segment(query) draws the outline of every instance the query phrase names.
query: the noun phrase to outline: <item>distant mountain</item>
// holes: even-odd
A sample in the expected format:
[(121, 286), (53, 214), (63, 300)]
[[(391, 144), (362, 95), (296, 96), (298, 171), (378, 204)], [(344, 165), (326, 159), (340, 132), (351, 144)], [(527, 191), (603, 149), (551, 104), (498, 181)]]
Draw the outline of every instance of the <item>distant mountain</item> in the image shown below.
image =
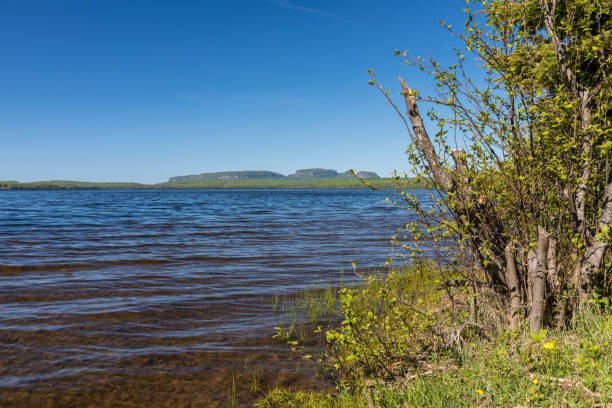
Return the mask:
[(311, 169), (302, 169), (298, 170), (293, 174), (287, 177), (294, 178), (333, 178), (338, 176), (338, 172), (331, 169), (313, 168)]
[[(290, 175), (286, 176), (276, 172), (268, 171), (230, 171), (222, 172), (204, 173), (197, 175), (189, 175), (172, 177), (167, 181), (174, 182), (209, 180), (267, 180), (290, 179), (298, 179), (302, 180), (322, 178), (351, 178), (350, 171), (339, 173), (335, 170), (331, 169), (312, 168), (310, 169), (301, 169)], [(360, 171), (356, 173), (358, 177), (370, 179), (379, 178), (377, 174), (373, 172), (364, 171)]]
[(381, 178), (375, 172), (363, 171), (359, 171), (356, 173), (357, 177), (365, 179), (374, 179)]
[(278, 179), (286, 177), (279, 173), (268, 171), (228, 171), (226, 172), (203, 173), (198, 175), (191, 175), (171, 177), (168, 182), (206, 180), (229, 180), (252, 179)]

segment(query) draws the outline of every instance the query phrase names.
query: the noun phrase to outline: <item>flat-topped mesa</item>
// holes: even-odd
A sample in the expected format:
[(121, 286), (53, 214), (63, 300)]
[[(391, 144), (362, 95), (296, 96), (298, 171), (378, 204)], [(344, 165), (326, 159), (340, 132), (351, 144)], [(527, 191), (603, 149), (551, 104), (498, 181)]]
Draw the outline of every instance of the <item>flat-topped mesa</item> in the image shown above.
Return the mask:
[(197, 175), (176, 176), (169, 178), (169, 182), (187, 181), (210, 180), (232, 180), (255, 179), (278, 179), (286, 177), (279, 173), (268, 171), (229, 171), (225, 172), (204, 173)]
[[(356, 171), (355, 174), (358, 178), (363, 179), (376, 179), (380, 178), (377, 173), (368, 171)], [(341, 173), (338, 173), (337, 177), (340, 178), (353, 178), (353, 174), (350, 169), (346, 171)]]
[[(333, 169), (313, 168), (301, 169), (296, 171), (288, 176), (276, 172), (268, 171), (233, 171), (205, 173), (194, 175), (177, 176), (169, 178), (168, 182), (172, 183), (179, 182), (222, 180), (226, 181), (237, 180), (269, 180), (292, 179), (302, 180), (315, 179), (347, 179), (352, 178), (352, 173), (348, 171), (340, 173)], [(380, 177), (376, 173), (368, 171), (356, 171), (357, 177), (364, 179), (375, 179)]]
[(333, 178), (337, 176), (338, 172), (332, 169), (313, 168), (311, 169), (303, 169), (297, 170), (291, 177), (304, 177), (325, 178)]
[(380, 178), (377, 173), (373, 172), (365, 171), (358, 171), (357, 173), (356, 171), (356, 176), (363, 179), (371, 179)]

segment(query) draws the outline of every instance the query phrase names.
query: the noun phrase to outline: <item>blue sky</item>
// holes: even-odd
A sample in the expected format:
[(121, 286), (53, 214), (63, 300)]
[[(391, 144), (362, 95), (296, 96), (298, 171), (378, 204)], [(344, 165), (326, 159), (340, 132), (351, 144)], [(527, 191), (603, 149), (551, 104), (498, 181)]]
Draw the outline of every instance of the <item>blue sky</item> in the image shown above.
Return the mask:
[(408, 49), (411, 55), (431, 54), (449, 62), (456, 42), (436, 23), (440, 19), (459, 25), (463, 20), (461, 1), (268, 0), (177, 1), (0, 0), (0, 137), (2, 141), (0, 180), (28, 181), (57, 179), (113, 181), (161, 182), (171, 176), (223, 170), (271, 170), (286, 174), (303, 167), (372, 170), (382, 175), (407, 168), (404, 153), (409, 138), (396, 115), (372, 86), (368, 86), (367, 68), (373, 68), (382, 84), (398, 91), (397, 74), (401, 74), (413, 88), (429, 89), (431, 80), (405, 68), (392, 50)]

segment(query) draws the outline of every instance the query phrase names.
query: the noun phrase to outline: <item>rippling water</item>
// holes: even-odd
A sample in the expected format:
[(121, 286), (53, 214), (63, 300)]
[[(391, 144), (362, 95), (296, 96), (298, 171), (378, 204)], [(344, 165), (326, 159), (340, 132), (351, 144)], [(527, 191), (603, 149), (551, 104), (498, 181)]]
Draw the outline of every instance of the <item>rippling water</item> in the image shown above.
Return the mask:
[(270, 339), (279, 316), (270, 305), (270, 296), (294, 293), (316, 282), (338, 280), (343, 269), (352, 270), (352, 260), (362, 268), (380, 266), (392, 251), (388, 240), (396, 226), (411, 220), (410, 214), (384, 203), (385, 194), (362, 190), (99, 190), (55, 191), (0, 191), (0, 406), (54, 406), (225, 406), (235, 371), (250, 365), (263, 369), (269, 384), (294, 385), (311, 377), (312, 368), (291, 358)]

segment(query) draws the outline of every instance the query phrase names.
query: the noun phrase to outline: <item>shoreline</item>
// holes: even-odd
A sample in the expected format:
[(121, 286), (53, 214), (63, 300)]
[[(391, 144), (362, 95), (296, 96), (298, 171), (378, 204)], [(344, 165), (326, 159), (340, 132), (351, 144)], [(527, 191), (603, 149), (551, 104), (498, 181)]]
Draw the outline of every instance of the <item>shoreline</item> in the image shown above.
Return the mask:
[(21, 183), (14, 181), (0, 181), (0, 190), (153, 190), (206, 189), (210, 190), (217, 189), (341, 189), (366, 189), (371, 187), (381, 189), (393, 188), (397, 186), (404, 188), (414, 188), (419, 189), (428, 187), (423, 183), (419, 183), (415, 179), (405, 178), (398, 181), (394, 179), (370, 179), (366, 180), (350, 179), (319, 178), (307, 180), (286, 180), (282, 181), (274, 180), (216, 180), (192, 182), (167, 182), (155, 184), (143, 184), (127, 182), (91, 182), (69, 181), (46, 181)]

